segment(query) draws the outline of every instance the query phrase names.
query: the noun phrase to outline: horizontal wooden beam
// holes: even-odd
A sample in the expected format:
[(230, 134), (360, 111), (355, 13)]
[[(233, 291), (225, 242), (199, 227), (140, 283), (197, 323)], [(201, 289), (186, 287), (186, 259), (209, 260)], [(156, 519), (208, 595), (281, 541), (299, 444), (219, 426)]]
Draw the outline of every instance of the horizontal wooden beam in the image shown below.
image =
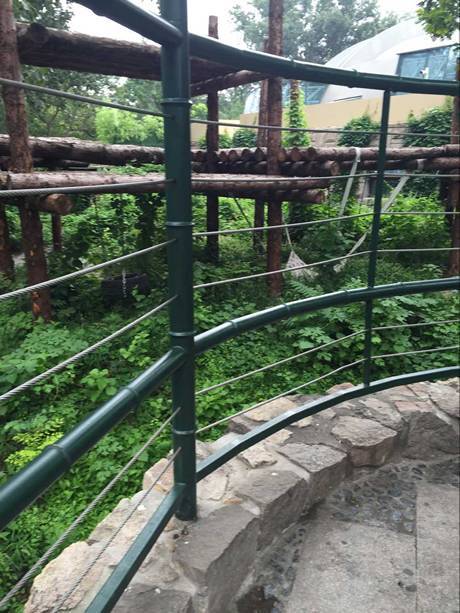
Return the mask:
[[(124, 41), (49, 28), (36, 23), (31, 24), (17, 23), (17, 37), (20, 59), (23, 64), (91, 73), (126, 77), (138, 79), (159, 81), (161, 77), (160, 46)], [(260, 75), (247, 71), (240, 71), (236, 73), (226, 66), (197, 58), (191, 58), (192, 96), (201, 95), (213, 91), (260, 80)], [(196, 88), (193, 82), (197, 82)]]

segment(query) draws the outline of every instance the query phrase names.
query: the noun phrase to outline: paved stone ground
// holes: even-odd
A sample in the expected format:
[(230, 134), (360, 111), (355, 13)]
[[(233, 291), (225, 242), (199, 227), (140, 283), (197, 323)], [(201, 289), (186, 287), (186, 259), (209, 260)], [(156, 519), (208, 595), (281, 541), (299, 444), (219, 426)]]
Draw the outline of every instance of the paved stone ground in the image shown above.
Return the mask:
[[(458, 613), (458, 536), (459, 458), (448, 457), (437, 461), (425, 462), (405, 460), (376, 469), (362, 468), (354, 473), (353, 480), (345, 482), (326, 499), (311, 510), (304, 522), (286, 535), (258, 578), (260, 588), (240, 602), (239, 613), (389, 613), (397, 612), (438, 613)], [(426, 508), (437, 505), (431, 516), (427, 517)], [(404, 562), (401, 568), (394, 569), (395, 559)], [(390, 550), (384, 551), (384, 544), (391, 544)], [(358, 566), (367, 570), (364, 574), (359, 573)], [(336, 587), (331, 596), (330, 586)], [(318, 599), (322, 595), (330, 598)]]

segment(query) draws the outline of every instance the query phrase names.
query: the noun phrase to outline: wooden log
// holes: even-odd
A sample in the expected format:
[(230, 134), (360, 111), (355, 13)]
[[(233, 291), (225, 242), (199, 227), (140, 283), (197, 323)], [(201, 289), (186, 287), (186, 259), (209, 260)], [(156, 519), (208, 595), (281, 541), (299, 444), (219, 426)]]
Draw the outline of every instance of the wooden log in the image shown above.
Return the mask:
[[(25, 189), (52, 188), (56, 189), (75, 186), (107, 186), (107, 193), (111, 193), (111, 186), (115, 194), (118, 184), (130, 184), (123, 190), (127, 193), (143, 193), (147, 192), (164, 193), (165, 178), (163, 173), (148, 173), (144, 175), (119, 174), (83, 171), (77, 172), (53, 172), (17, 173), (6, 172), (0, 173), (0, 189)], [(192, 174), (192, 190), (196, 192), (225, 194), (225, 190), (257, 193), (266, 190), (273, 191), (279, 189), (286, 191), (297, 189), (304, 190), (322, 188), (328, 188), (331, 178), (314, 179), (297, 177), (287, 178), (279, 175), (258, 177), (256, 181), (254, 175), (242, 175), (208, 174)], [(138, 184), (155, 181), (147, 186)]]
[[(5, 110), (5, 121), (10, 139), (10, 160), (9, 169), (30, 174), (33, 170), (33, 161), (28, 141), (28, 124), (26, 111), (24, 91), (15, 87), (2, 86), (2, 94)], [(48, 280), (48, 275), (42, 229), (39, 212), (30, 205), (30, 200), (25, 199), (19, 209), (21, 228), (22, 240), (27, 272), (27, 280), (30, 285)], [(16, 29), (12, 0), (3, 0), (0, 4), (0, 75), (5, 78), (18, 81), (22, 80), (17, 44)], [(41, 317), (46, 321), (51, 320), (51, 310), (50, 293), (48, 288), (31, 293), (31, 300), (32, 312), (35, 318)]]
[[(460, 157), (460, 149), (458, 145), (446, 145), (439, 147), (417, 147), (391, 148), (386, 150), (386, 160), (406, 160), (424, 158), (447, 157)], [(354, 160), (356, 156), (356, 149), (353, 147), (338, 147), (324, 148), (312, 146), (302, 150), (303, 159), (310, 161), (315, 161), (330, 160), (341, 161)], [(376, 160), (378, 157), (378, 147), (361, 148), (361, 160)]]
[[(449, 255), (448, 276), (456, 276), (460, 275), (460, 238), (460, 180), (457, 179), (450, 182), (448, 194), (448, 207), (451, 212), (455, 212), (458, 214), (452, 216), (451, 227), (451, 246), (457, 250), (452, 250)], [(460, 118), (460, 99), (458, 95), (454, 97), (454, 100), (451, 126), (451, 142), (454, 146), (459, 144), (460, 140), (460, 130), (459, 126)], [(460, 82), (460, 58), (457, 57), (456, 70), (456, 79)], [(458, 168), (455, 172), (458, 174)]]
[[(138, 79), (159, 81), (161, 77), (161, 64), (160, 60), (161, 48), (156, 45), (123, 41), (48, 28), (38, 24), (18, 24), (17, 41), (21, 63), (29, 65), (79, 71), (89, 73), (128, 77)], [(201, 95), (235, 86), (258, 81), (264, 76), (250, 71), (233, 71), (226, 66), (198, 58), (191, 58), (191, 80), (198, 83), (195, 90), (192, 83), (191, 95)]]
[[(209, 123), (206, 128), (206, 170), (210, 173), (215, 173), (217, 162), (217, 153), (219, 146), (219, 128), (217, 123)], [(215, 232), (219, 230), (219, 196), (214, 194), (208, 194), (206, 197), (206, 228), (207, 232)], [(207, 119), (211, 122), (217, 122), (219, 119), (219, 107), (218, 92), (215, 91), (207, 94)], [(206, 254), (209, 260), (217, 265), (219, 258), (219, 235), (215, 234), (206, 236)], [(208, 25), (208, 36), (218, 39), (218, 17), (210, 15)]]
[(62, 229), (61, 216), (58, 214), (52, 214), (52, 232), (53, 252), (57, 252), (62, 250)]
[(199, 82), (192, 83), (191, 88), (191, 96), (198, 96), (215, 91), (220, 91), (231, 88), (237, 87), (243, 85), (257, 82), (266, 78), (264, 74), (245, 70), (242, 70), (216, 77)]
[[(29, 137), (29, 141), (32, 157), (42, 160), (65, 160), (98, 164), (119, 165), (130, 163), (164, 163), (164, 149), (156, 147), (146, 147), (135, 145), (125, 145), (109, 144), (66, 137)], [(9, 137), (3, 133), (0, 137), (0, 155), (6, 156), (10, 154)]]
[(460, 158), (456, 157), (440, 157), (438, 158), (427, 159), (419, 160), (412, 160), (406, 163), (406, 168), (412, 170), (425, 170), (423, 171), (436, 170), (446, 171), (455, 170), (460, 171)]
[[(269, 24), (268, 51), (273, 55), (282, 55), (283, 37), (283, 0), (269, 0)], [(267, 97), (267, 124), (271, 126), (282, 126), (282, 78), (273, 77), (268, 80)], [(269, 229), (267, 236), (267, 272), (281, 269), (282, 230), (278, 229)], [(279, 173), (279, 159), (281, 144), (281, 130), (269, 130), (267, 138), (267, 174), (272, 175)], [(268, 226), (278, 226), (283, 223), (281, 205), (277, 200), (268, 199)], [(277, 297), (281, 295), (283, 280), (281, 274), (272, 274), (267, 277), (269, 292), (272, 297)]]
[(4, 275), (6, 278), (13, 279), (14, 277), (14, 262), (11, 249), (9, 228), (4, 205), (0, 202), (0, 275)]
[(73, 203), (70, 197), (64, 194), (52, 194), (40, 199), (39, 199), (34, 203), (34, 207), (41, 212), (45, 212), (60, 216), (70, 214), (73, 207)]

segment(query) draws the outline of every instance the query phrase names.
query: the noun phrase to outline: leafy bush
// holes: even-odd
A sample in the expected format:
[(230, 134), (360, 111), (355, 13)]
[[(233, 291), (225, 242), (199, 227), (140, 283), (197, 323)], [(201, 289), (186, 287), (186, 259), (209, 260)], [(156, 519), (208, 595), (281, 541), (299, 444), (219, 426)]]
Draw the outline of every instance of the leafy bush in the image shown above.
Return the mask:
[(232, 139), (232, 147), (239, 148), (247, 147), (248, 148), (256, 147), (257, 132), (255, 129), (245, 128), (240, 128), (234, 132)]
[[(380, 124), (372, 119), (368, 113), (364, 113), (361, 117), (354, 118), (344, 125), (343, 131), (340, 135), (338, 141), (338, 145), (343, 146), (365, 147), (370, 145), (375, 132), (380, 129)], [(347, 132), (347, 130), (358, 131), (370, 131), (363, 133), (353, 133)]]
[[(442, 106), (434, 107), (426, 111), (419, 117), (417, 117), (412, 113), (408, 116), (407, 123), (407, 133), (404, 137), (404, 146), (422, 146), (426, 147), (441, 146), (450, 142), (450, 134), (452, 126), (452, 101), (450, 100)], [(434, 134), (434, 136), (427, 136), (427, 134)]]
[[(307, 123), (305, 115), (305, 110), (304, 93), (297, 80), (290, 81), (290, 97), (288, 109), (288, 127), (302, 129), (307, 127)], [(298, 131), (286, 131), (283, 137), (283, 144), (286, 148), (295, 146), (304, 147), (311, 145), (311, 139), (308, 132)]]
[(116, 109), (106, 108), (99, 108), (96, 113), (96, 131), (97, 139), (107, 143), (130, 144), (135, 144), (149, 146), (163, 146), (164, 140), (163, 120), (159, 117), (149, 116), (136, 116), (132, 113), (127, 113)]
[[(219, 138), (218, 145), (219, 143), (219, 148), (230, 148), (232, 145), (232, 138), (226, 131), (222, 133), (219, 133)], [(199, 138), (198, 143), (198, 147), (203, 149), (206, 148), (206, 136), (203, 136)]]

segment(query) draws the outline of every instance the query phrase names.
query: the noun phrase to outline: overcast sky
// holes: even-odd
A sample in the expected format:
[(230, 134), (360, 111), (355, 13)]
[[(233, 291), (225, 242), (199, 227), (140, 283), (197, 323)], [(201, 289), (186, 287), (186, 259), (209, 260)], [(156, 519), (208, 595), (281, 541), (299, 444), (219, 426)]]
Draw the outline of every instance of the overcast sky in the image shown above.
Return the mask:
[[(189, 14), (189, 27), (191, 31), (200, 34), (207, 34), (208, 16), (212, 14), (219, 16), (219, 38), (225, 42), (241, 44), (241, 36), (235, 32), (229, 13), (230, 8), (236, 4), (244, 4), (244, 0), (196, 0), (188, 0)], [(89, 10), (77, 4), (73, 4), (74, 16), (71, 25), (72, 30), (83, 32), (89, 34), (123, 39), (138, 40), (138, 36), (111, 21), (96, 16)], [(377, 0), (383, 12), (393, 11), (399, 14), (414, 13), (416, 6), (417, 0)], [(148, 8), (153, 5), (152, 0), (133, 0), (138, 4)]]

